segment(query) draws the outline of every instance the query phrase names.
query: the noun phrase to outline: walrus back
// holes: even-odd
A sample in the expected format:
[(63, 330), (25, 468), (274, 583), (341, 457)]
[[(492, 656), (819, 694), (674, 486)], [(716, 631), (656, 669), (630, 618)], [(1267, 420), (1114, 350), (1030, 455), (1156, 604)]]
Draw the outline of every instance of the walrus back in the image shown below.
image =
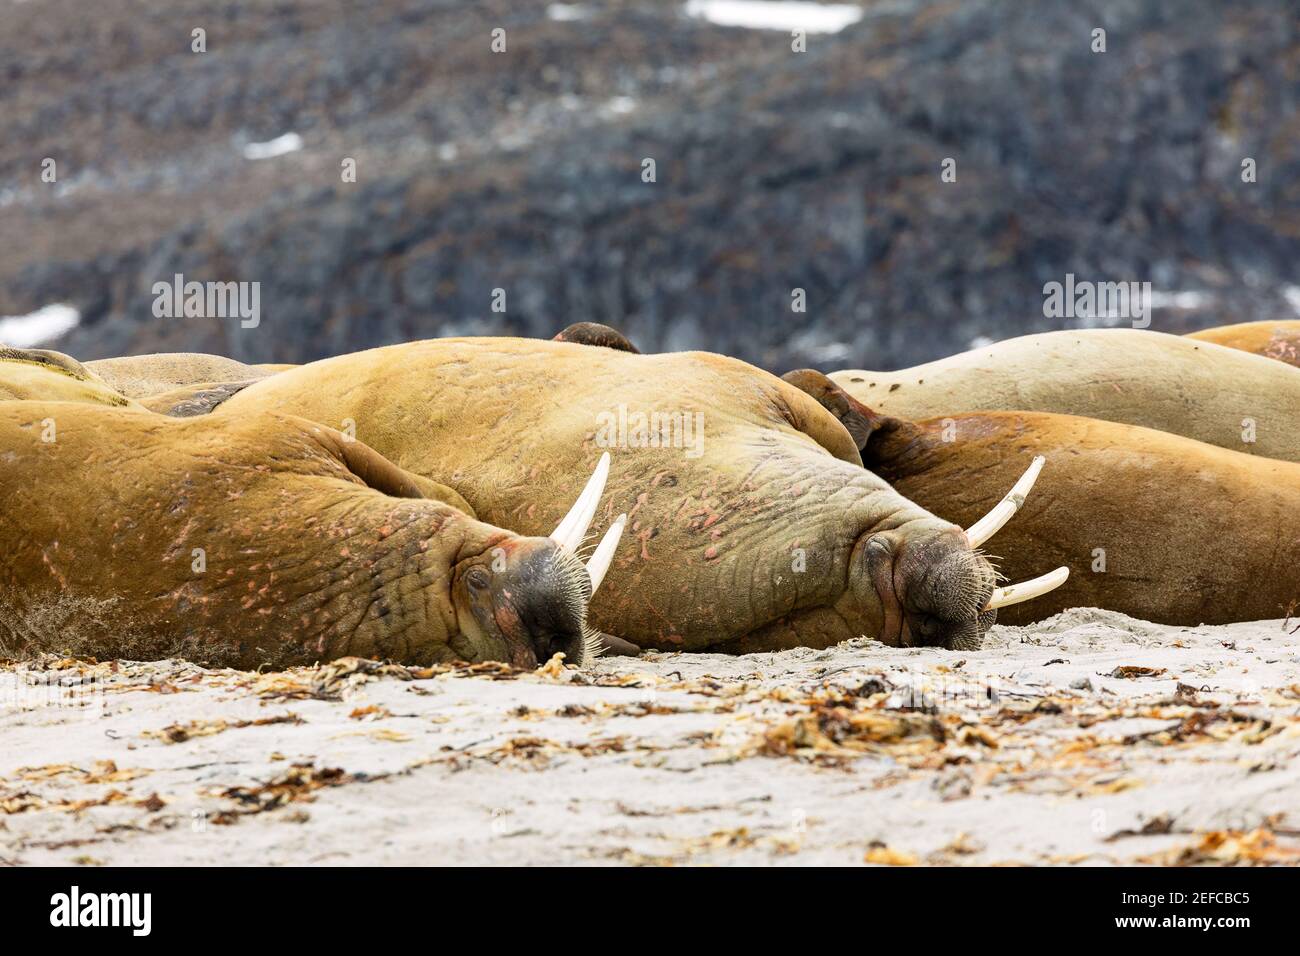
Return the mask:
[(1183, 337), (1130, 329), (1055, 331), (1017, 338), (910, 369), (887, 373), (851, 369), (830, 374), (830, 378), (862, 403), (880, 413), (913, 420), (979, 410), (1031, 411), (1075, 415), (1156, 429), (1253, 455), (1300, 462), (1300, 369), (1234, 349)]

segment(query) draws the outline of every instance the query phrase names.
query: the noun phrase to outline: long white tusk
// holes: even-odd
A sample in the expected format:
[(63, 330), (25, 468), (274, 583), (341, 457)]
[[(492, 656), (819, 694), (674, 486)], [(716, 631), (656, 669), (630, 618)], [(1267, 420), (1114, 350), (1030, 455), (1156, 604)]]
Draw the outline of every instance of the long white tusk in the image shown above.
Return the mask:
[(587, 564), (587, 570), (591, 581), (593, 595), (602, 582), (612, 562), (615, 551), (625, 527), (627, 520), (627, 514), (621, 514), (609, 528)]
[(966, 535), (972, 548), (980, 546), (1002, 528), (1019, 509), (1036, 481), (1045, 461), (1044, 456), (1036, 456), (1027, 469), (1011, 490), (992, 510), (966, 530)]
[(994, 589), (985, 610), (994, 609), (1027, 601), (1052, 591), (1066, 581), (1069, 575), (1068, 567), (1059, 567), (1053, 571), (1027, 581)]
[(552, 533), (550, 537), (562, 547), (573, 553), (576, 553), (593, 519), (608, 476), (610, 465), (610, 456), (608, 452), (604, 452), (594, 472), (576, 502)]

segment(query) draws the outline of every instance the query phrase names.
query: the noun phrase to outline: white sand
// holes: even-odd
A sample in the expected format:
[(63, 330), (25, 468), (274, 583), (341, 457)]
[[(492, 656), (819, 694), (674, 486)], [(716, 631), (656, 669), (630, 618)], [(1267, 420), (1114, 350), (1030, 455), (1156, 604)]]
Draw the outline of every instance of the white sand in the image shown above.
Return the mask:
[[(979, 653), (892, 649), (861, 640), (828, 650), (745, 656), (662, 654), (602, 661), (588, 674), (442, 675), (420, 680), (376, 675), (335, 679), (342, 700), (276, 698), (274, 691), (309, 687), (312, 671), (265, 675), (203, 670), (181, 663), (49, 667), (50, 662), (0, 667), (0, 863), (170, 864), (387, 863), (854, 863), (863, 861), (961, 863), (1295, 862), (1300, 849), (1300, 638), (1278, 621), (1200, 628), (1163, 627), (1096, 610), (1075, 610), (1030, 628), (996, 627)], [(172, 743), (155, 735), (171, 724), (268, 720), (289, 714), (302, 721), (248, 725)], [(928, 692), (931, 715), (902, 709), (910, 687)], [(1162, 669), (1162, 674), (1129, 679), (1107, 676), (1124, 665)], [(300, 784), (328, 767), (343, 771), (313, 791)], [(239, 797), (288, 774), (300, 785)], [(872, 678), (894, 689), (872, 698)], [(1198, 691), (1174, 697), (1180, 681)]]

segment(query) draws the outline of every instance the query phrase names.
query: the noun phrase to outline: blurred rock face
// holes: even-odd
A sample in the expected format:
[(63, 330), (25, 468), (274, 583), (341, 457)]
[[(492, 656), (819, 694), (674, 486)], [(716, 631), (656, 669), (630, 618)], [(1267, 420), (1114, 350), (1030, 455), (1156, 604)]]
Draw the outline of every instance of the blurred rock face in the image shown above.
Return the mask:
[[(1082, 5), (1060, 2), (864, 3), (864, 19), (837, 34), (808, 34), (806, 53), (792, 53), (788, 31), (725, 28), (684, 15), (678, 2), (597, 2), (555, 9), (506, 1), (373, 0), (363, 5), (177, 1), (144, 17), (132, 0), (100, 0), (91, 19), (78, 0), (0, 6), (0, 222), (0, 316), (65, 301), (82, 311), (81, 324), (57, 344), (82, 359), (153, 350), (211, 350), (249, 362), (297, 361), (411, 338), (489, 332), (547, 337), (573, 321), (615, 324), (645, 351), (708, 347), (773, 368), (911, 365), (969, 347), (973, 340), (1086, 323), (1043, 317), (1043, 285), (1072, 275), (1092, 281), (1148, 281), (1166, 297), (1151, 326), (1168, 331), (1253, 319), (1293, 317), (1300, 284), (1300, 33), (1292, 0), (1158, 0)], [(247, 328), (234, 316), (155, 317), (153, 285), (181, 274), (188, 282), (260, 282), (260, 321)], [(57, 161), (57, 181), (41, 181), (47, 158)], [(1242, 182), (1243, 160), (1254, 160), (1256, 182)], [(505, 52), (492, 51), (495, 28), (505, 29)], [(1106, 52), (1095, 52), (1095, 28), (1105, 29)], [(194, 30), (203, 29), (206, 52), (194, 52)]]

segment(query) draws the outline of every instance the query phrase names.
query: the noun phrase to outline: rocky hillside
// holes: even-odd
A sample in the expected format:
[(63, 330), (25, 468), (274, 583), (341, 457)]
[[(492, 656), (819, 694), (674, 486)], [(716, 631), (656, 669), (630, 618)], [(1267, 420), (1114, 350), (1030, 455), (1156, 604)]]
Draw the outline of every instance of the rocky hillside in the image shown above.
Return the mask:
[[(898, 367), (963, 349), (973, 341), (1062, 325), (1043, 316), (1042, 285), (1070, 274), (1095, 281), (1149, 280), (1160, 297), (1152, 326), (1169, 330), (1285, 316), (1300, 310), (1300, 20), (1293, 0), (863, 2), (861, 20), (837, 33), (809, 33), (806, 52), (792, 52), (789, 31), (721, 27), (668, 0), (593, 0), (574, 5), (494, 0), (168, 0), (97, 0), (91, 17), (82, 0), (0, 1), (0, 316), (68, 302), (82, 319), (56, 346), (83, 358), (162, 349), (206, 349), (252, 362), (301, 360), (420, 336), (497, 332), (543, 336), (580, 319), (614, 323), (647, 350), (711, 348), (779, 369), (795, 365)], [(179, 272), (188, 280), (260, 282), (261, 324), (242, 329), (237, 318), (155, 318), (152, 287)], [(1258, 181), (1242, 183), (1241, 161), (1254, 159)], [(1106, 53), (1092, 52), (1095, 27), (1106, 29)], [(956, 182), (940, 181), (944, 159), (955, 159)], [(42, 182), (44, 159), (56, 160), (57, 182)], [(793, 289), (806, 290), (806, 312), (791, 310)], [(356, 160), (356, 182), (342, 182), (342, 162)], [(505, 29), (506, 52), (490, 49), (495, 28)], [(191, 51), (196, 29), (205, 30), (206, 52)], [(655, 160), (655, 183), (642, 181), (645, 159)], [(505, 290), (504, 312), (493, 310), (493, 289)]]

